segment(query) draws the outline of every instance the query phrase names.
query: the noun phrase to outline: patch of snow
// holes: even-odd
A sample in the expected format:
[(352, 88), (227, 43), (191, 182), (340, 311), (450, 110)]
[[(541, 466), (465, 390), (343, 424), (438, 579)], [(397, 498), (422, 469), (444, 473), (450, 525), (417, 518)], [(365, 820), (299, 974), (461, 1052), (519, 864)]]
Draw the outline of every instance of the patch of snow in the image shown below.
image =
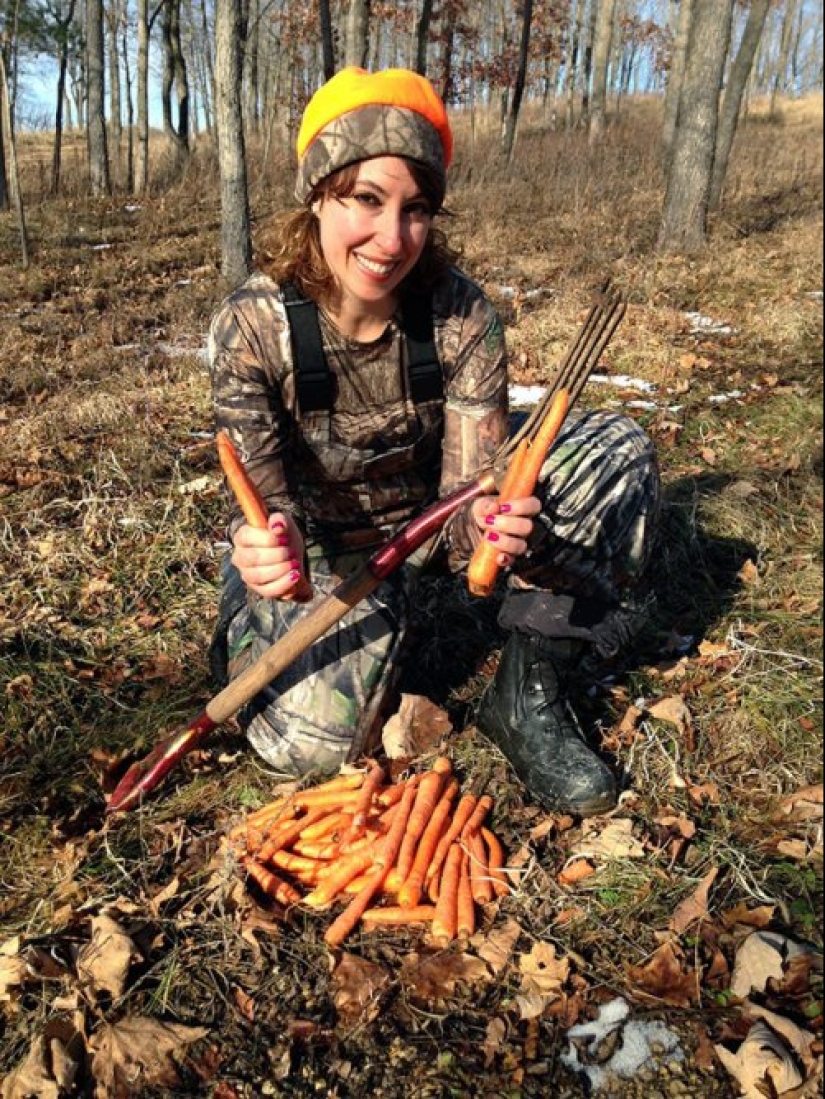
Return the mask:
[(124, 212), (129, 213), (134, 213), (138, 212), (142, 209), (142, 205), (132, 204), (128, 204), (123, 207)]
[(92, 250), (97, 251), (103, 251), (112, 249), (114, 246), (110, 243), (100, 243), (92, 246)]
[(734, 390), (727, 393), (708, 396), (708, 402), (714, 404), (722, 404), (730, 401), (739, 399), (745, 394), (740, 390)]
[(632, 400), (625, 403), (624, 407), (632, 409), (654, 411), (658, 409), (658, 405), (655, 401)]
[(529, 290), (522, 290), (519, 288), (506, 285), (498, 285), (497, 289), (501, 296), (507, 300), (519, 298), (523, 301), (529, 301), (540, 297), (546, 293), (551, 293), (551, 290), (544, 288), (536, 288)]
[(200, 360), (205, 362), (208, 361), (208, 350), (206, 346), (198, 348), (194, 348), (182, 346), (162, 342), (157, 344), (157, 349), (170, 358), (175, 358), (189, 355), (193, 355)]
[(805, 297), (809, 298), (813, 300), (823, 300), (823, 290), (816, 290), (814, 291), (810, 291), (805, 293)]
[[(610, 1090), (617, 1080), (632, 1080), (646, 1067), (665, 1057), (670, 1061), (684, 1061), (684, 1053), (680, 1047), (678, 1035), (659, 1021), (630, 1019), (630, 1006), (621, 997), (602, 1005), (597, 1020), (575, 1026), (568, 1031), (569, 1046), (561, 1059), (565, 1066), (580, 1075), (586, 1076), (592, 1089), (596, 1091)], [(608, 1059), (602, 1059), (606, 1043), (616, 1044), (613, 1053)]]
[(591, 374), (589, 381), (594, 384), (609, 385), (624, 389), (633, 389), (641, 392), (650, 393), (654, 393), (658, 387), (655, 384), (645, 380), (631, 377), (626, 375), (611, 375)]
[(691, 321), (691, 335), (732, 335), (736, 333), (736, 329), (729, 325), (712, 319), (697, 312), (688, 312), (684, 315)]
[(533, 407), (543, 399), (547, 392), (547, 387), (535, 386), (526, 386), (512, 385), (509, 389), (509, 401), (512, 408), (520, 408)]

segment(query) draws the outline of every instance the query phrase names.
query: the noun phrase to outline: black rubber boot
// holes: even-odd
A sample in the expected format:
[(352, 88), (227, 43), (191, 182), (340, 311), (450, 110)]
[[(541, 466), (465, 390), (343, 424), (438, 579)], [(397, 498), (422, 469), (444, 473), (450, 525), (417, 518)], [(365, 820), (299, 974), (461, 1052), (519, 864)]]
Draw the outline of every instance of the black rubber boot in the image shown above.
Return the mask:
[(500, 748), (531, 795), (548, 809), (586, 817), (609, 811), (618, 800), (616, 782), (610, 769), (585, 743), (581, 729), (567, 699), (568, 684), (572, 670), (584, 654), (586, 646), (578, 642), (513, 633), (505, 645), (498, 670), (481, 703), (477, 723), (482, 732)]

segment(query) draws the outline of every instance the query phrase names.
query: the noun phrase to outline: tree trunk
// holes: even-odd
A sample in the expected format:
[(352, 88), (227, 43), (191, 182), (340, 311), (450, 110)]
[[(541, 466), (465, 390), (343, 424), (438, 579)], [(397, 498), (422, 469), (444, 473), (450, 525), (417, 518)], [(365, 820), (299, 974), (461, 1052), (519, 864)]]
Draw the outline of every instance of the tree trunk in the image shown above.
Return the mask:
[(741, 42), (729, 77), (722, 103), (717, 134), (709, 208), (714, 212), (720, 206), (730, 155), (738, 124), (744, 95), (772, 0), (753, 0)]
[(148, 88), (149, 44), (150, 34), (148, 0), (137, 0), (137, 21), (138, 43), (137, 66), (137, 156), (136, 189), (139, 194), (144, 194), (148, 191), (149, 173), (149, 121)]
[[(179, 164), (185, 160), (189, 152), (189, 91), (187, 70), (182, 48), (180, 32), (180, 0), (165, 0), (162, 11), (161, 29), (164, 61), (161, 97), (164, 131), (173, 143)], [(173, 105), (173, 92), (177, 107), (177, 123), (174, 118)]]
[(665, 91), (664, 114), (662, 132), (660, 140), (660, 159), (667, 168), (670, 163), (685, 67), (694, 0), (681, 0), (679, 8), (669, 75)]
[(221, 232), (222, 274), (230, 286), (236, 286), (246, 278), (251, 268), (252, 255), (247, 174), (242, 109), (242, 84), (243, 74), (242, 49), (246, 28), (241, 8), (242, 0), (217, 0), (215, 33), (216, 47), (215, 61), (216, 95), (215, 105), (218, 143), (221, 204)]
[(616, 0), (600, 0), (593, 52), (593, 72), (591, 109), (589, 123), (590, 138), (596, 139), (602, 135), (606, 126), (607, 104), (607, 81), (616, 6)]
[(117, 160), (121, 149), (123, 133), (119, 47), (121, 26), (125, 19), (125, 13), (122, 9), (119, 0), (110, 0), (110, 5), (105, 11), (105, 20), (108, 27), (107, 44), (108, 48), (109, 92), (109, 125), (110, 147), (115, 147)]
[(566, 63), (567, 67), (565, 83), (566, 115), (566, 129), (573, 129), (576, 121), (575, 110), (575, 95), (577, 79), (581, 37), (584, 14), (584, 0), (571, 0), (571, 8), (569, 20), (567, 57)]
[(332, 15), (330, 5), (330, 0), (319, 0), (319, 16), (324, 80), (328, 81), (336, 72)]
[(0, 123), (0, 143), (2, 139), (2, 130), (5, 129), (8, 140), (11, 195), (17, 221), (21, 247), (21, 266), (26, 270), (29, 266), (29, 257), (28, 238), (22, 194), (20, 184), (16, 152), (16, 142), (12, 115), (8, 77), (2, 49), (0, 49)]
[(433, 13), (433, 0), (423, 0), (421, 12), (417, 21), (415, 33), (415, 71), (421, 75), (426, 76), (427, 72), (427, 59), (430, 27)]
[(519, 53), (518, 69), (511, 102), (505, 126), (504, 143), (504, 151), (508, 164), (512, 162), (514, 152), (516, 129), (525, 87), (533, 14), (533, 0), (523, 0), (522, 26)]
[(62, 140), (64, 128), (64, 111), (67, 101), (66, 88), (69, 53), (69, 31), (75, 12), (76, 0), (71, 0), (64, 19), (58, 19), (57, 27), (59, 48), (58, 65), (58, 77), (55, 110), (55, 129), (53, 145), (51, 177), (51, 196), (59, 195), (62, 158)]
[(769, 116), (775, 117), (777, 110), (777, 105), (779, 94), (787, 90), (787, 78), (793, 32), (796, 16), (797, 0), (785, 0), (785, 10), (782, 25), (780, 48), (771, 89)]
[(104, 33), (103, 0), (86, 0), (87, 69), (88, 97), (87, 137), (91, 193), (95, 197), (100, 197), (111, 193), (105, 114), (104, 61)]
[(362, 67), (366, 66), (369, 53), (370, 0), (350, 0), (347, 19), (345, 61), (345, 65)]
[(689, 252), (700, 248), (705, 244), (721, 91), (730, 40), (734, 0), (695, 0), (672, 154), (658, 244), (660, 250)]

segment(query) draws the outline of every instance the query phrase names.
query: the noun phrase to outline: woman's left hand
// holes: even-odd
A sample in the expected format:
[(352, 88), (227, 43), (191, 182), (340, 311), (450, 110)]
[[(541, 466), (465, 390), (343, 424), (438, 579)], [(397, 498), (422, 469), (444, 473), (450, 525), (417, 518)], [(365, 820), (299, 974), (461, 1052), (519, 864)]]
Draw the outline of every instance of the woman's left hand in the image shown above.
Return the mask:
[(472, 508), (474, 518), (485, 539), (499, 549), (498, 563), (500, 567), (509, 567), (519, 557), (527, 552), (530, 537), (533, 530), (535, 517), (541, 512), (541, 503), (537, 497), (531, 497), (505, 502), (498, 496), (485, 496), (475, 501)]

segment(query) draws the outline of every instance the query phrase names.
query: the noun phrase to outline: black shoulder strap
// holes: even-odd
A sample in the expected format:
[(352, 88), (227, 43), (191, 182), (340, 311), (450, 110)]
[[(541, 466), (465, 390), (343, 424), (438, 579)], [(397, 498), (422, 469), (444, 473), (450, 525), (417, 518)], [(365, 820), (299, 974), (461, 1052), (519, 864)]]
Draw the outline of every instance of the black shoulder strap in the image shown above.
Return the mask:
[(282, 287), (290, 327), (293, 355), (293, 366), (298, 406), (302, 413), (330, 410), (334, 407), (335, 383), (324, 351), (316, 304), (313, 300), (302, 297), (293, 283), (289, 282)]
[[(313, 300), (302, 297), (293, 283), (289, 282), (282, 287), (290, 327), (293, 355), (293, 366), (298, 407), (304, 413), (333, 409), (335, 395), (335, 380), (324, 352), (317, 307)], [(402, 328), (405, 339), (408, 376), (411, 396), (415, 404), (444, 398), (443, 374), (435, 344), (431, 302), (427, 297), (411, 296), (402, 303)]]
[(431, 298), (410, 294), (404, 301), (402, 307), (402, 325), (406, 341), (408, 375), (412, 399), (416, 405), (427, 401), (444, 399), (444, 386), (443, 373), (435, 345), (432, 306)]

